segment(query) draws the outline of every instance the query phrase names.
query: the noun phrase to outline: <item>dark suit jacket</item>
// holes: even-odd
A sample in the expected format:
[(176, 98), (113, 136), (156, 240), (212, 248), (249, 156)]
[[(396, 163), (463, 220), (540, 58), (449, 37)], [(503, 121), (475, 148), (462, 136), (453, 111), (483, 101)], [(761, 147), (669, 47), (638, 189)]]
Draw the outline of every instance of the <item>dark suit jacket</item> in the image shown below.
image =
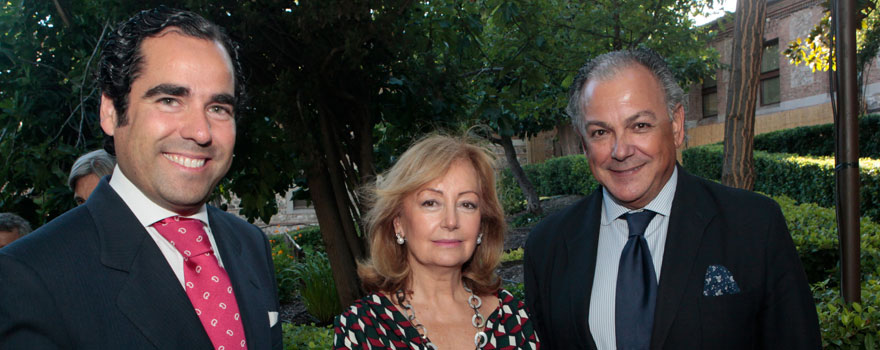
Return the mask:
[[(679, 168), (678, 181), (670, 216), (659, 286), (650, 349), (818, 349), (821, 344), (815, 305), (802, 267), (779, 206), (770, 199), (751, 192), (729, 188), (691, 175)], [(543, 345), (548, 349), (595, 349), (596, 345), (589, 331), (588, 317), (596, 260), (603, 192), (599, 189), (586, 198), (544, 220), (531, 231), (526, 244), (524, 274), (527, 305)], [(723, 265), (729, 270), (742, 291), (738, 295), (703, 296), (704, 278), (709, 265)]]
[[(212, 345), (179, 281), (155, 243), (105, 178), (99, 184), (86, 203), (71, 210), (0, 251), (0, 349), (213, 349)], [(282, 349), (281, 322), (270, 328), (268, 312), (279, 310), (271, 251), (264, 234), (256, 227), (215, 208), (208, 207), (209, 222), (219, 251), (234, 288), (250, 349)]]

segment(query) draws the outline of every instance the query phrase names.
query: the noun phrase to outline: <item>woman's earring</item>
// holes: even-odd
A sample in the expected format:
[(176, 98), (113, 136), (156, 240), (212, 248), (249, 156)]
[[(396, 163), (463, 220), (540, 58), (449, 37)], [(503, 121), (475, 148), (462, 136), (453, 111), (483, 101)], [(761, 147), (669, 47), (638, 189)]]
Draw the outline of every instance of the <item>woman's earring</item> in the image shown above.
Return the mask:
[(479, 245), (482, 243), (482, 239), (483, 235), (482, 233), (479, 233), (476, 241), (476, 244)]
[(395, 233), (396, 239), (396, 243), (400, 245), (403, 245), (405, 242), (405, 240), (403, 236), (399, 233)]

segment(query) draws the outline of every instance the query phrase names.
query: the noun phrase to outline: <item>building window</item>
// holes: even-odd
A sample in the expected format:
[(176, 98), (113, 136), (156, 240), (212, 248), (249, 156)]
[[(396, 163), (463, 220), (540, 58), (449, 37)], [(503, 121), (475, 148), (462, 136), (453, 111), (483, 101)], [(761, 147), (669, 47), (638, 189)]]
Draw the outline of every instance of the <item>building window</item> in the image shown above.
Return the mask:
[(779, 67), (780, 53), (779, 55), (778, 38), (764, 44), (761, 65), (760, 86), (761, 106), (766, 105), (775, 104), (780, 102), (780, 86)]
[(716, 116), (718, 113), (718, 105), (717, 84), (715, 78), (706, 78), (702, 85), (702, 117), (704, 118)]

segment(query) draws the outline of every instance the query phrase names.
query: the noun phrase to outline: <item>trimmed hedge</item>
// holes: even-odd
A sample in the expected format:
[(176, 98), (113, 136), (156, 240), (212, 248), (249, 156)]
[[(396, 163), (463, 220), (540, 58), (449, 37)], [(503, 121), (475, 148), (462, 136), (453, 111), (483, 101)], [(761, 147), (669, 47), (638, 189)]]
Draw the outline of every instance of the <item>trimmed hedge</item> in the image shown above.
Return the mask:
[[(816, 203), (823, 207), (834, 207), (834, 160), (830, 157), (811, 157), (780, 153), (769, 153), (761, 151), (754, 151), (754, 163), (756, 175), (755, 190), (773, 195), (786, 195), (802, 203)], [(880, 159), (860, 158), (860, 192), (861, 214), (880, 221)], [(683, 165), (691, 173), (711, 180), (720, 180), (723, 160), (723, 145), (714, 144), (690, 148), (683, 151)]]
[(880, 313), (877, 306), (880, 301), (880, 280), (870, 278), (861, 284), (861, 303), (845, 304), (840, 296), (840, 291), (821, 283), (813, 286), (813, 294), (815, 299), (823, 345), (823, 349), (875, 349), (880, 348)]
[[(568, 194), (590, 194), (598, 185), (590, 171), (587, 159), (582, 155), (571, 155), (562, 157), (553, 158), (538, 164), (530, 164), (523, 166), (523, 170), (534, 186), (539, 196), (550, 196)], [(505, 212), (509, 214), (521, 211), (525, 208), (525, 198), (510, 170), (505, 169), (498, 180), (497, 187), (499, 198)]]
[[(794, 243), (797, 248), (810, 284), (826, 281), (832, 287), (838, 287), (840, 279), (840, 270), (839, 265), (840, 253), (835, 210), (828, 208), (824, 208), (812, 203), (796, 204), (794, 200), (785, 196), (772, 197), (781, 207)], [(863, 279), (873, 276), (880, 276), (880, 225), (863, 216), (860, 222), (861, 268)]]
[[(834, 156), (834, 141), (833, 124), (820, 124), (822, 125), (807, 126), (775, 131), (754, 136), (754, 149), (774, 153), (793, 153), (802, 155), (825, 156)], [(880, 119), (880, 113), (859, 117), (859, 143), (860, 157), (873, 158), (880, 158)]]

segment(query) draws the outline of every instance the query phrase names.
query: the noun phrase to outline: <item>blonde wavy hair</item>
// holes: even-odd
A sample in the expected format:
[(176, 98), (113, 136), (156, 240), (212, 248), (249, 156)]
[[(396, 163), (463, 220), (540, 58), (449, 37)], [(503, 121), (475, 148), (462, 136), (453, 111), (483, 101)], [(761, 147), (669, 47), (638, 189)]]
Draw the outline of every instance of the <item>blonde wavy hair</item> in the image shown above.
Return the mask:
[(415, 142), (399, 159), (393, 167), (378, 177), (378, 181), (364, 188), (362, 192), (370, 209), (363, 215), (370, 245), (370, 259), (358, 262), (358, 273), (365, 291), (372, 293), (383, 291), (392, 292), (406, 288), (411, 276), (411, 270), (407, 260), (407, 246), (396, 244), (393, 221), (401, 212), (404, 198), (434, 180), (444, 175), (454, 162), (460, 160), (469, 161), (476, 171), (478, 177), (481, 215), (480, 227), (483, 234), (482, 244), (478, 245), (472, 257), (462, 266), (462, 277), (475, 293), (482, 295), (495, 293), (502, 283), (495, 273), (502, 253), (505, 228), (503, 211), (496, 195), (494, 169), (494, 158), (488, 150), (475, 144), (467, 139), (441, 135), (430, 135)]

